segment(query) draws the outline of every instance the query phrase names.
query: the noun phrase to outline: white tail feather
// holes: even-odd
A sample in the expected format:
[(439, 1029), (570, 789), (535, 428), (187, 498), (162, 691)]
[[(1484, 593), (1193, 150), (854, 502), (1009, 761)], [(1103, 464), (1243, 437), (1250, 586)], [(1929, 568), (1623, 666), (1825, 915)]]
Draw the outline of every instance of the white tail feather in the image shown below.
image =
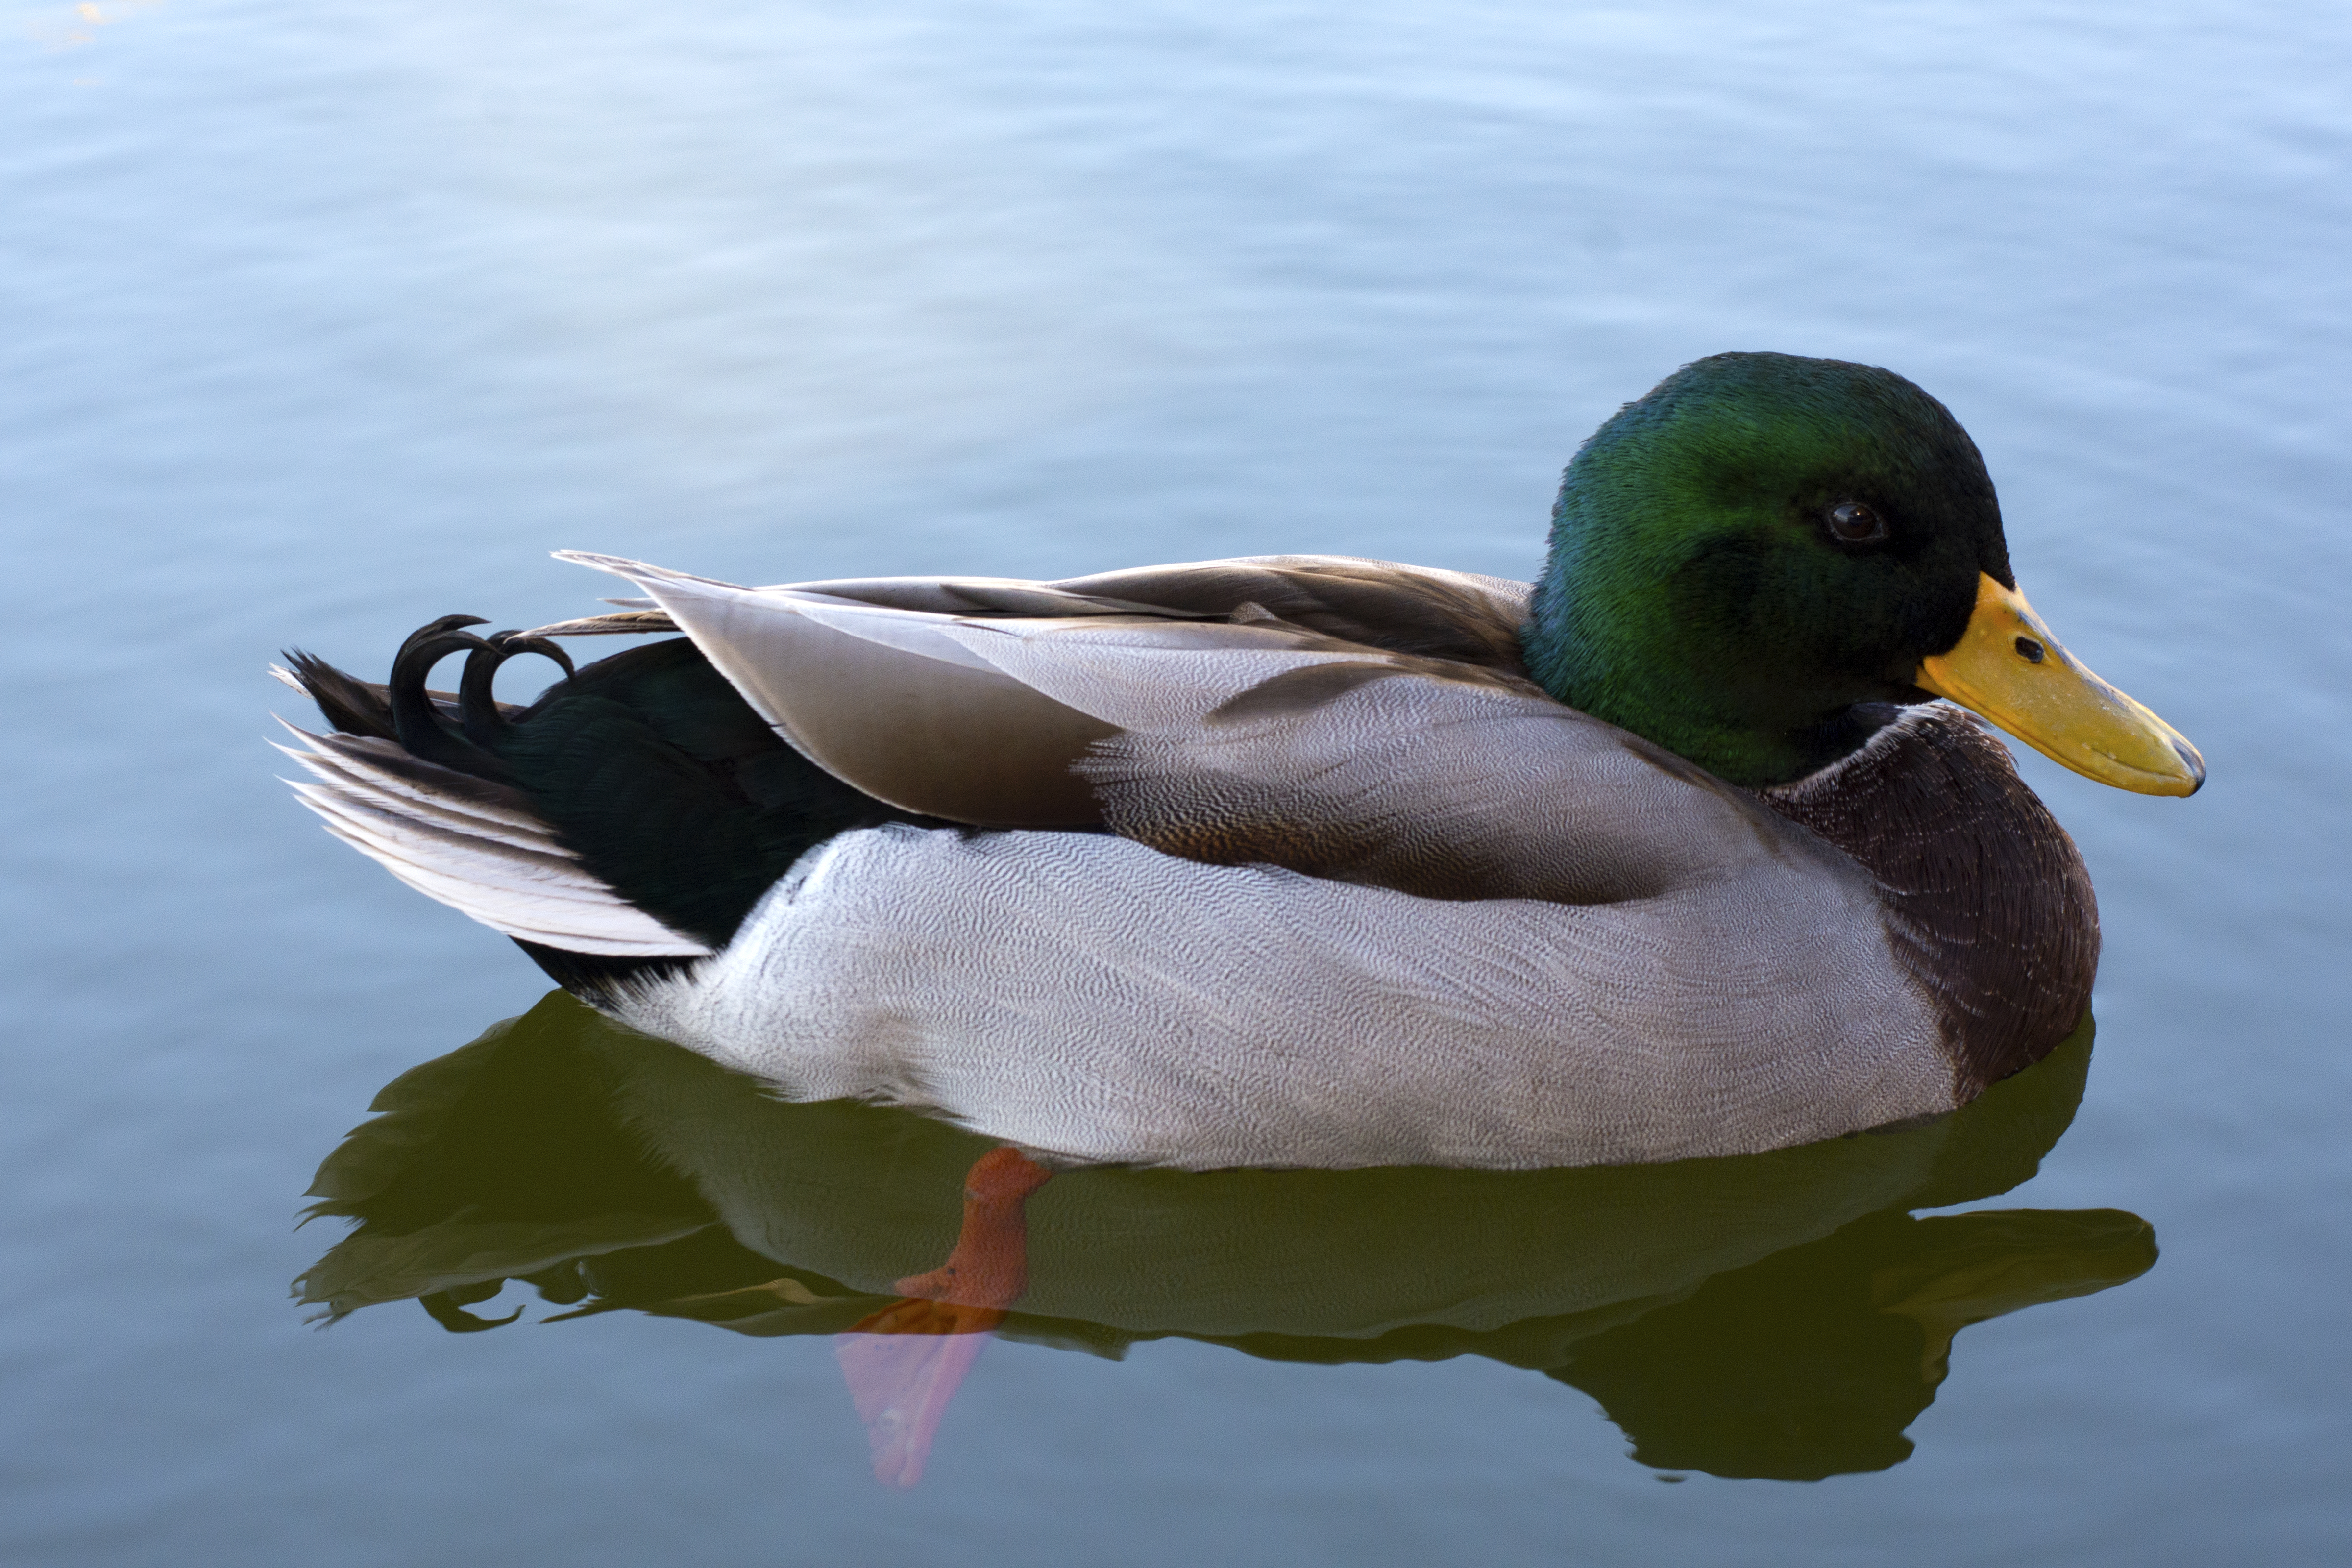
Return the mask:
[(329, 832), (368, 855), (408, 886), (512, 937), (571, 952), (615, 957), (700, 957), (712, 950), (625, 901), (558, 842), (550, 827), (498, 787), (417, 761), (389, 742), (346, 736), (320, 736), (288, 724), (308, 749), (279, 747), (318, 782), (289, 783), (304, 804), (324, 818)]

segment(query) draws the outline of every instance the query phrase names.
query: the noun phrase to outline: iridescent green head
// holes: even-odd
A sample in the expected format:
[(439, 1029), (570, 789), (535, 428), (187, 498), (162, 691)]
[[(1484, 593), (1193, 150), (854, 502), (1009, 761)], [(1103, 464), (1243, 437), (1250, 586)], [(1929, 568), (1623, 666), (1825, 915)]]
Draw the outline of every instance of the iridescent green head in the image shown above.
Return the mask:
[(1924, 660), (1955, 647), (1970, 622), (1984, 576), (2014, 589), (1995, 490), (1974, 443), (1945, 407), (1905, 378), (1872, 366), (1773, 353), (1717, 354), (1685, 366), (1606, 422), (1581, 447), (1565, 475), (1525, 645), (1534, 678), (1561, 701), (1652, 739), (1732, 782), (1756, 787), (1798, 778), (1854, 750), (1877, 724), (1855, 706), (1924, 700), (1916, 681)]

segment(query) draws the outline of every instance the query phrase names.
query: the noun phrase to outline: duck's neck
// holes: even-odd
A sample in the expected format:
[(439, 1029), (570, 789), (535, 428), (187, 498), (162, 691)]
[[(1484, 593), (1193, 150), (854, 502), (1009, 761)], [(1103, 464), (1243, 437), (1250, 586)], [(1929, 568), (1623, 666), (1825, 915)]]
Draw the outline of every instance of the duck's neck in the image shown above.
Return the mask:
[(1885, 720), (1884, 709), (1856, 710), (1857, 693), (1790, 676), (1804, 662), (1797, 649), (1780, 646), (1769, 629), (1738, 625), (1696, 608), (1706, 599), (1677, 588), (1669, 574), (1638, 579), (1616, 559), (1582, 560), (1574, 531), (1556, 529), (1549, 560), (1534, 595), (1529, 623), (1522, 632), (1523, 654), (1530, 675), (1556, 700), (1651, 740), (1734, 784), (1759, 789), (1803, 777), (1857, 750)]

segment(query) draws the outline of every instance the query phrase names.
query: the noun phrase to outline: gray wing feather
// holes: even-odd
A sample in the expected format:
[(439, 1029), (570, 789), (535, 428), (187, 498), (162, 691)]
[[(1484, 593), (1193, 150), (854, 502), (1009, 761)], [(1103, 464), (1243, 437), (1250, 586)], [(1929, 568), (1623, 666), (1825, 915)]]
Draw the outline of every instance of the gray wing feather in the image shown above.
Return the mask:
[(816, 764), (869, 795), (912, 811), (987, 826), (1090, 826), (1100, 820), (1091, 792), (1068, 764), (1111, 728), (1001, 672), (947, 633), (954, 618), (934, 612), (876, 607), (794, 588), (746, 588), (611, 557), (566, 552), (561, 557), (615, 573), (642, 585), (781, 736)]
[[(1107, 820), (1121, 834), (1189, 858), (1227, 864), (1258, 862), (1438, 898), (1529, 898), (1582, 904), (1653, 898), (1741, 874), (1764, 858), (1803, 862), (1832, 877), (1859, 877), (1847, 858), (1716, 780), (1634, 736), (1538, 695), (1352, 663), (1273, 683), (1199, 725), (1129, 730), (1101, 744), (1079, 765), (1104, 800)], [(1282, 700), (1284, 686), (1307, 689), (1300, 706)]]
[[(1507, 633), (1525, 606), (1521, 585), (1333, 557), (1202, 563), (1076, 580), (1087, 591), (997, 580), (911, 579), (749, 589), (612, 557), (566, 555), (639, 583), (795, 747), (841, 778), (887, 801), (934, 816), (998, 826), (1103, 823), (1164, 851), (1216, 864), (1265, 863), (1429, 896), (1595, 902), (1653, 897), (1774, 858), (1858, 882), (1857, 866), (1742, 793), (1647, 742), (1559, 704), (1505, 664), (1400, 651), (1347, 640), (1259, 610), (1234, 621), (1190, 613), (1252, 591), (1331, 625), (1381, 623), (1391, 639), (1432, 645)], [(1176, 602), (1179, 615), (1112, 613), (1154, 598)]]
[(1265, 863), (1437, 898), (1533, 898), (1584, 903), (1649, 898), (1743, 875), (1761, 860), (1782, 861), (1861, 887), (1864, 875), (1850, 858), (1712, 775), (1633, 734), (1565, 707), (1519, 678), (1463, 664), (1339, 646), (1282, 626), (1073, 624), (1029, 627), (966, 622), (954, 633), (1011, 675), (1119, 728), (1078, 763), (1117, 832), (1186, 858), (1221, 864)]
[(1517, 626), (1527, 609), (1525, 584), (1342, 557), (1269, 557), (1151, 567), (1055, 584), (991, 578), (885, 578), (746, 587), (615, 557), (565, 551), (558, 557), (625, 576), (645, 590), (653, 607), (541, 628), (548, 635), (681, 629), (791, 745), (837, 777), (894, 805), (951, 820), (997, 826), (1093, 826), (1102, 820), (1093, 792), (1071, 764), (1119, 724), (1086, 700), (1102, 659), (1080, 659), (1066, 679), (1055, 679), (1052, 657), (1071, 645), (1021, 647), (1041, 635), (1082, 633), (1156, 655), (1188, 651), (1213, 656), (1191, 668), (1155, 659), (1150, 679), (1184, 682), (1186, 691), (1218, 694), (1192, 706), (1202, 712), (1290, 664), (1224, 664), (1231, 655), (1275, 651), (1409, 656), (1516, 674)]

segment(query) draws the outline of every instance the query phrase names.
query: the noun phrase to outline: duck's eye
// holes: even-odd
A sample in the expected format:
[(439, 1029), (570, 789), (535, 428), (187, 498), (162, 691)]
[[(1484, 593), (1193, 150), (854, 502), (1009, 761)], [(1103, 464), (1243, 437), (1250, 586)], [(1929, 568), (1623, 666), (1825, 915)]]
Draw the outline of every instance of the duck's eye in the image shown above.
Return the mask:
[(1826, 514), (1827, 526), (1834, 538), (1845, 543), (1865, 543), (1877, 542), (1887, 538), (1888, 530), (1883, 518), (1871, 507), (1856, 501), (1845, 501), (1832, 507)]

